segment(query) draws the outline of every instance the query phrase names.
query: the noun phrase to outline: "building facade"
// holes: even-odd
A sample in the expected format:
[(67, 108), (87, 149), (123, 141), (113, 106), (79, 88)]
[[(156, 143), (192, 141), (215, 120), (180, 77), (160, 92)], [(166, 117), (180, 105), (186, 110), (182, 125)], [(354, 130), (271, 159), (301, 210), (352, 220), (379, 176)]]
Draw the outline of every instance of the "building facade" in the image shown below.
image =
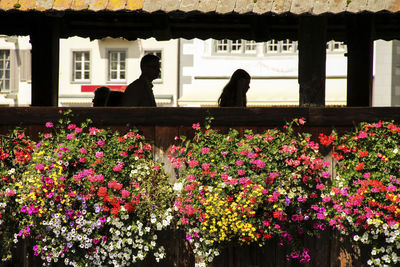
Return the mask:
[[(247, 94), (248, 106), (297, 106), (299, 102), (298, 67), (298, 55), (297, 42), (288, 40), (257, 43), (253, 41), (239, 40), (202, 40), (196, 39), (190, 40), (178, 39), (166, 41), (157, 41), (153, 39), (130, 41), (120, 38), (107, 38), (92, 41), (85, 38), (74, 37), (60, 40), (59, 106), (92, 106), (93, 91), (102, 85), (118, 91), (123, 91), (127, 85), (140, 75), (140, 60), (143, 55), (150, 53), (158, 55), (161, 59), (161, 76), (153, 82), (157, 106), (171, 106), (196, 107), (216, 106), (220, 93), (234, 71), (240, 68), (245, 69), (252, 77), (249, 90)], [(31, 65), (29, 37), (0, 36), (0, 105), (13, 106), (28, 106), (30, 102)], [(400, 41), (375, 41), (374, 81), (373, 106), (393, 106), (400, 105)], [(346, 79), (347, 69), (346, 46), (341, 42), (329, 41), (327, 45), (326, 80), (326, 106), (346, 105)]]

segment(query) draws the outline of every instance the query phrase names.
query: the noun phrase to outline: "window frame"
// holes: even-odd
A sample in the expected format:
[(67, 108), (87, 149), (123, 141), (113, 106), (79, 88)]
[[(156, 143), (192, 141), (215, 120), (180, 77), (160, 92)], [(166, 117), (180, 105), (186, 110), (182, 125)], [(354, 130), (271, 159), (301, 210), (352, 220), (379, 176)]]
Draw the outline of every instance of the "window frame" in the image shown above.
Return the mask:
[[(264, 56), (279, 55), (293, 55), (298, 53), (298, 41), (293, 41), (289, 39), (281, 40), (277, 40), (273, 39), (264, 43), (264, 48), (263, 52)], [(276, 47), (276, 50), (272, 50), (268, 48), (273, 46)], [(286, 50), (284, 49), (285, 46), (289, 48)]]
[[(86, 49), (87, 50), (73, 50), (72, 53), (72, 82), (75, 83), (84, 84), (91, 83), (92, 75), (92, 58), (91, 51)], [(83, 53), (81, 54), (88, 53), (89, 55), (89, 77), (88, 79), (82, 78), (84, 79), (76, 79), (76, 64), (75, 66), (76, 61), (75, 54), (77, 53)], [(84, 66), (85, 61), (81, 62), (83, 69), (82, 67), (81, 73), (82, 71), (81, 78), (82, 76), (84, 77), (85, 68)]]
[[(234, 40), (226, 39), (217, 40), (213, 39), (214, 47), (213, 51), (214, 55), (256, 55), (257, 53), (257, 47), (258, 43), (253, 40), (237, 39)], [(248, 44), (249, 45), (254, 46), (254, 50), (251, 50), (247, 49)], [(233, 50), (234, 46), (239, 46), (239, 49), (234, 49)], [(226, 49), (220, 49), (220, 47), (226, 47)], [(220, 43), (222, 42), (227, 42), (225, 43)]]
[[(127, 82), (127, 72), (128, 74), (127, 66), (128, 50), (126, 49), (108, 49), (107, 52), (107, 83), (111, 83), (124, 84)], [(118, 54), (117, 67), (118, 65), (117, 71), (117, 75), (119, 78), (115, 79), (111, 79), (111, 62), (112, 64), (111, 58), (111, 54), (113, 53), (125, 53), (125, 57), (124, 62), (125, 60), (125, 66), (124, 70), (125, 74), (125, 78), (121, 79), (120, 77), (121, 75), (121, 69), (119, 68), (120, 64), (120, 54)]]
[[(12, 83), (11, 74), (12, 76), (11, 69), (11, 50), (9, 49), (0, 49), (0, 52), (4, 52), (8, 52), (8, 59), (4, 57), (4, 59), (1, 55), (0, 61), (3, 61), (3, 66), (0, 70), (5, 72), (3, 73), (0, 72), (0, 85), (1, 85), (8, 80), (8, 88), (0, 88), (0, 93), (9, 92), (11, 91), (11, 81)], [(8, 69), (8, 78), (4, 77), (6, 76), (5, 74)], [(8, 68), (4, 68), (7, 66), (8, 66)], [(6, 64), (8, 61), (8, 65)], [(6, 53), (4, 53), (5, 56)]]
[[(326, 49), (327, 53), (346, 53), (347, 51), (347, 46), (344, 42), (334, 41), (336, 40), (331, 40), (327, 42), (327, 47)], [(334, 48), (335, 44), (337, 44), (342, 47), (337, 49)]]

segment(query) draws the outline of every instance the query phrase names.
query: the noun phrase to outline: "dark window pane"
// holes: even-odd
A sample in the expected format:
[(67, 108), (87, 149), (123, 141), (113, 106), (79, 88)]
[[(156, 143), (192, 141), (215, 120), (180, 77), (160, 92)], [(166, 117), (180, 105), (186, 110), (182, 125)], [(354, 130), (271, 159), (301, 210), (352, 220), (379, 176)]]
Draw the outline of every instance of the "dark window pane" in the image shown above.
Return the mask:
[(111, 79), (117, 79), (117, 72), (111, 72)]

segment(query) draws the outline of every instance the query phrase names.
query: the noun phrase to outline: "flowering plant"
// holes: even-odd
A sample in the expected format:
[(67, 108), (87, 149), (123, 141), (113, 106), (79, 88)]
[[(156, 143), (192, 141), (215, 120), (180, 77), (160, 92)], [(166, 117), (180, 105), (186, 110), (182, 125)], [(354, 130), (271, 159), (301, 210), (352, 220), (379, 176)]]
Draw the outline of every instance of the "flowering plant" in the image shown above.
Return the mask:
[(19, 232), (15, 236), (15, 243), (22, 238), (30, 237), (33, 243), (34, 254), (39, 256), (47, 263), (62, 261), (65, 265), (80, 266), (89, 262), (93, 265), (104, 265), (125, 266), (144, 259), (148, 253), (152, 252), (157, 261), (165, 256), (164, 248), (157, 245), (157, 231), (164, 229), (169, 225), (172, 218), (170, 205), (172, 200), (171, 195), (172, 189), (165, 174), (152, 159), (151, 146), (137, 130), (131, 131), (123, 135), (111, 131), (88, 126), (89, 121), (78, 126), (72, 123), (68, 118), (60, 120), (60, 124), (56, 126), (51, 122), (45, 123), (48, 131), (43, 134), (33, 153), (31, 162), (21, 181), (16, 184), (18, 197), (19, 211), (23, 216)]
[(371, 256), (367, 263), (374, 266), (393, 266), (400, 263), (400, 234), (399, 230), (400, 214), (399, 204), (400, 200), (400, 127), (391, 122), (381, 122), (375, 123), (361, 123), (357, 130), (344, 135), (339, 138), (335, 132), (329, 136), (321, 135), (320, 140), (326, 145), (333, 144), (334, 149), (333, 156), (338, 162), (337, 177), (333, 181), (333, 185), (330, 193), (331, 197), (330, 219), (329, 224), (343, 233), (351, 236), (353, 241), (361, 245), (366, 244), (371, 248)]
[(310, 260), (308, 249), (304, 248), (302, 243), (304, 236), (314, 236), (325, 229), (325, 210), (321, 204), (323, 200), (322, 190), (331, 174), (326, 171), (329, 164), (323, 160), (319, 152), (319, 145), (310, 139), (310, 135), (305, 133), (294, 134), (293, 125), (304, 124), (304, 119), (296, 119), (286, 125), (283, 130), (271, 129), (261, 134), (255, 134), (247, 129), (242, 137), (236, 130), (231, 130), (226, 134), (222, 134), (210, 128), (209, 119), (203, 131), (199, 123), (192, 125), (196, 133), (192, 141), (183, 136), (179, 137), (180, 143), (171, 147), (170, 161), (177, 168), (186, 167), (181, 171), (181, 175), (174, 187), (178, 195), (173, 205), (180, 215), (179, 225), (186, 231), (186, 236), (199, 260), (198, 266), (204, 266), (214, 258), (224, 246), (232, 243), (247, 244), (253, 243), (262, 246), (272, 238), (279, 240), (279, 245), (289, 245), (290, 253), (285, 257), (304, 263)]
[(1, 135), (0, 138), (0, 215), (0, 250), (1, 260), (4, 261), (11, 259), (11, 249), (14, 247), (12, 242), (14, 233), (18, 227), (19, 215), (16, 211), (15, 197), (16, 193), (13, 184), (20, 181), (22, 173), (26, 170), (27, 166), (31, 159), (31, 154), (33, 150), (34, 146), (33, 142), (25, 136), (25, 132), (20, 129), (16, 129), (10, 134), (5, 136)]

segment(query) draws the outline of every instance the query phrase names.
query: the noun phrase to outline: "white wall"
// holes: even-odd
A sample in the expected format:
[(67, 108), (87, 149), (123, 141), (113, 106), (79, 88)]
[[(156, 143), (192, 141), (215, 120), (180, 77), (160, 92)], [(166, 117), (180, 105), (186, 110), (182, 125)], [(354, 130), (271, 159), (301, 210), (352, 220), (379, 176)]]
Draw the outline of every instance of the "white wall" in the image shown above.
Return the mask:
[[(140, 76), (140, 60), (143, 55), (144, 51), (153, 50), (162, 50), (162, 74), (164, 78), (160, 81), (154, 81), (154, 93), (157, 99), (157, 95), (171, 95), (175, 98), (177, 83), (177, 49), (176, 40), (157, 42), (153, 39), (130, 41), (120, 38), (115, 39), (111, 38), (90, 41), (88, 38), (73, 37), (66, 39), (62, 39), (60, 43), (60, 76), (59, 85), (60, 105), (70, 105), (75, 102), (83, 104), (90, 105), (93, 97), (93, 93), (85, 93), (81, 92), (81, 85), (97, 85), (101, 86), (118, 85), (127, 85), (136, 79)], [(108, 51), (113, 49), (123, 49), (127, 51), (126, 68), (126, 80), (118, 83), (108, 81)], [(73, 72), (73, 51), (90, 51), (91, 65), (90, 82), (76, 82), (72, 80)], [(82, 96), (87, 97), (82, 100)]]
[(31, 45), (29, 41), (29, 36), (6, 36), (2, 35), (4, 36), (0, 36), (0, 49), (11, 50), (15, 51), (18, 57), (17, 62), (11, 66), (16, 66), (17, 70), (11, 72), (17, 76), (12, 78), (14, 78), (16, 88), (12, 88), (13, 91), (15, 89), (16, 92), (0, 92), (0, 105), (15, 106), (29, 106), (31, 102), (31, 81), (21, 81), (20, 77), (23, 61), (20, 56), (21, 56), (20, 51), (23, 50), (27, 51), (31, 49)]
[(374, 47), (374, 71), (373, 92), (373, 96), (372, 101), (373, 106), (391, 106), (392, 77), (392, 42), (390, 41), (376, 40)]
[[(258, 44), (256, 54), (219, 54), (214, 52), (213, 43), (211, 39), (205, 41), (197, 39), (194, 39), (192, 44), (184, 44), (183, 54), (193, 54), (193, 66), (183, 68), (183, 75), (188, 76), (192, 76), (192, 84), (183, 84), (183, 94), (179, 102), (181, 106), (200, 106), (203, 101), (205, 105), (217, 105), (217, 101), (225, 84), (226, 84), (234, 71), (239, 68), (246, 70), (252, 78), (250, 85), (250, 89), (247, 94), (248, 106), (273, 105), (298, 105), (299, 101), (299, 87), (297, 79), (298, 73), (298, 53), (292, 53), (268, 54), (263, 53), (263, 43)], [(326, 88), (326, 105), (344, 105), (346, 102), (346, 87), (347, 59), (344, 55), (344, 53), (328, 53), (326, 72), (327, 77)]]

